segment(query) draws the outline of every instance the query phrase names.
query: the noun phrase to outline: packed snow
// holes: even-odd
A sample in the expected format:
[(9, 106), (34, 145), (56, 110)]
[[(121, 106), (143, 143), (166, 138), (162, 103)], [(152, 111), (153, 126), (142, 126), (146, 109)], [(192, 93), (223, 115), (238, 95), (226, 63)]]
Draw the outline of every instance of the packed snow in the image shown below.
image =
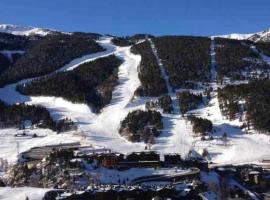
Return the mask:
[[(0, 98), (4, 101), (10, 104), (14, 104), (20, 102), (24, 102), (30, 105), (41, 105), (47, 108), (54, 119), (60, 119), (66, 117), (70, 118), (78, 124), (79, 131), (81, 138), (88, 142), (88, 143), (113, 149), (113, 150), (125, 153), (126, 152), (139, 151), (144, 149), (144, 143), (132, 143), (127, 141), (119, 135), (118, 130), (121, 120), (127, 115), (129, 111), (140, 108), (144, 109), (145, 100), (141, 99), (133, 99), (134, 92), (140, 84), (138, 77), (137, 67), (140, 62), (140, 56), (131, 54), (130, 51), (130, 47), (117, 47), (111, 44), (110, 38), (103, 38), (98, 42), (108, 50), (94, 55), (85, 56), (70, 63), (57, 71), (72, 70), (80, 64), (102, 57), (109, 55), (113, 53), (124, 61), (122, 65), (119, 67), (118, 78), (119, 83), (113, 92), (111, 103), (103, 109), (102, 114), (94, 114), (86, 104), (76, 104), (59, 97), (45, 97), (41, 96), (37, 97), (26, 96), (22, 95), (16, 91), (16, 84), (10, 84), (0, 89)], [(18, 152), (10, 150), (15, 148), (14, 143), (10, 145), (2, 145), (2, 152), (9, 152), (0, 157), (5, 157), (12, 162)], [(42, 140), (51, 142), (44, 142), (47, 144), (54, 141), (58, 142), (65, 142), (73, 137), (63, 133), (63, 139), (56, 139), (55, 134), (49, 134)], [(29, 148), (42, 145), (42, 143), (34, 142), (25, 140), (26, 144), (32, 143), (27, 147)], [(6, 140), (11, 140), (12, 136), (15, 132), (10, 132), (10, 137)], [(5, 135), (5, 130), (1, 130), (0, 133)], [(29, 79), (18, 82), (21, 83), (32, 79)], [(78, 141), (77, 136), (73, 140)], [(24, 140), (19, 142), (23, 143)]]
[(153, 168), (133, 168), (126, 170), (121, 171), (113, 169), (109, 169), (101, 167), (96, 170), (91, 170), (91, 175), (94, 177), (103, 184), (119, 184), (119, 180), (122, 184), (124, 182), (123, 181), (128, 184), (133, 180), (137, 178), (145, 176), (160, 175), (168, 175), (175, 176), (189, 173), (192, 171), (190, 169), (166, 168), (159, 168), (158, 170)]
[[(240, 128), (242, 124), (238, 119), (234, 120), (229, 120), (224, 117), (221, 112), (219, 106), (217, 95), (217, 88), (222, 86), (216, 83), (215, 61), (214, 42), (212, 37), (211, 52), (211, 59), (212, 65), (211, 69), (212, 79), (211, 87), (215, 90), (211, 93), (211, 98), (209, 103), (205, 106), (203, 106), (190, 112), (195, 115), (201, 117), (206, 118), (212, 121), (214, 128), (214, 135), (213, 133), (214, 140), (201, 141), (201, 138), (197, 137), (194, 141), (194, 147), (198, 152), (202, 152), (204, 148), (210, 153), (209, 160), (215, 163), (222, 164), (236, 164), (257, 162), (265, 159), (269, 159), (270, 155), (270, 136), (253, 131), (252, 134), (246, 134), (245, 131)], [(245, 83), (246, 81), (240, 81), (231, 82), (227, 79), (226, 83), (234, 84)], [(228, 136), (225, 142), (222, 138), (223, 132), (226, 132)], [(262, 56), (267, 63), (267, 56)]]
[[(0, 141), (1, 141), (0, 145), (1, 153), (0, 158), (8, 161), (10, 163), (8, 164), (13, 164), (17, 161), (18, 155), (18, 153), (20, 153), (28, 150), (33, 147), (50, 145), (62, 143), (80, 142), (83, 144), (82, 138), (74, 133), (70, 132), (63, 133), (59, 134), (48, 129), (29, 129), (25, 130), (26, 136), (17, 136), (15, 137), (16, 134), (22, 134), (23, 130), (18, 130), (14, 128), (9, 128), (7, 129), (2, 129), (0, 132)], [(38, 135), (36, 136), (38, 137), (33, 137), (34, 134)]]
[(50, 190), (50, 189), (37, 188), (31, 187), (20, 187), (16, 188), (4, 187), (0, 187), (0, 199), (3, 200), (24, 200), (28, 198), (30, 200), (41, 200), (46, 192)]
[(171, 84), (170, 86), (169, 78), (163, 65), (161, 60), (158, 56), (157, 50), (153, 42), (149, 39), (153, 53), (156, 58), (158, 64), (163, 77), (165, 81), (169, 96), (171, 97), (172, 101), (173, 110), (173, 114), (162, 114), (163, 118), (163, 122), (164, 128), (160, 136), (156, 140), (156, 142), (152, 149), (167, 153), (180, 153), (183, 157), (187, 156), (187, 155), (192, 148), (192, 141), (191, 130), (187, 128), (185, 119), (181, 115), (180, 109), (178, 105), (178, 102), (175, 91), (174, 93)]

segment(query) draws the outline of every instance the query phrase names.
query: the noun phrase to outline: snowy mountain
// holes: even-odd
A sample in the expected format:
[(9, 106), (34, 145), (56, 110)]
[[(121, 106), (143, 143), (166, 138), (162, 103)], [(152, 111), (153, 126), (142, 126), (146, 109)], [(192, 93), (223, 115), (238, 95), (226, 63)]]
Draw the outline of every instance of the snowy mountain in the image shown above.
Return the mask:
[(267, 29), (267, 30), (260, 32), (254, 34), (247, 39), (250, 40), (251, 40), (255, 42), (270, 42), (270, 29)]
[[(151, 145), (151, 149), (164, 153), (180, 153), (184, 156), (188, 155), (190, 148), (200, 153), (207, 147), (211, 161), (219, 164), (251, 162), (268, 158), (270, 154), (270, 136), (251, 132), (254, 134), (245, 134), (245, 130), (242, 131), (243, 119), (227, 119), (221, 111), (219, 104), (218, 93), (219, 84), (217, 80), (216, 61), (216, 47), (224, 46), (221, 41), (207, 38), (196, 39), (198, 48), (205, 45), (206, 51), (188, 48), (194, 44), (193, 40), (171, 37), (142, 40), (137, 48), (131, 48), (137, 45), (127, 38), (100, 37), (87, 44), (88, 47), (96, 43), (102, 47), (104, 51), (80, 52), (83, 48), (87, 49), (84, 41), (92, 41), (92, 35), (82, 33), (70, 34), (70, 38), (54, 34), (54, 40), (45, 41), (36, 48), (28, 50), (27, 54), (18, 50), (25, 49), (14, 45), (14, 35), (38, 35), (43, 36), (53, 32), (55, 30), (8, 24), (0, 24), (0, 32), (11, 33), (8, 45), (4, 43), (0, 53), (4, 62), (9, 64), (5, 57), (16, 60), (16, 56), (21, 57), (20, 63), (5, 73), (14, 78), (7, 82), (0, 89), (0, 100), (11, 105), (21, 103), (41, 106), (47, 109), (54, 120), (60, 120), (66, 117), (79, 125), (76, 137), (69, 135), (60, 136), (51, 130), (44, 130), (45, 134), (40, 130), (29, 131), (29, 135), (33, 132), (45, 137), (42, 144), (38, 138), (29, 140), (30, 138), (20, 139), (21, 150), (25, 151), (34, 146), (51, 144), (60, 141), (77, 141), (82, 139), (85, 143), (108, 148), (117, 152), (126, 153), (144, 150), (146, 146), (144, 142), (131, 143), (119, 134), (120, 122), (124, 120), (128, 113), (138, 110), (147, 110), (146, 105), (157, 104), (157, 98), (146, 94), (136, 95), (142, 84), (149, 85), (156, 79), (162, 79), (156, 84), (160, 88), (163, 82), (170, 97), (169, 104), (174, 112), (170, 113), (161, 112), (163, 119), (164, 127), (161, 131), (160, 136), (155, 139), (155, 143)], [(97, 114), (84, 101), (75, 102), (58, 88), (59, 94), (49, 94), (49, 87), (56, 84), (40, 83), (40, 88), (44, 87), (39, 95), (22, 93), (15, 89), (17, 85), (28, 82), (34, 78), (38, 78), (41, 74), (36, 72), (36, 67), (45, 68), (49, 63), (47, 58), (52, 58), (54, 66), (43, 74), (53, 76), (57, 71), (66, 83), (79, 82), (75, 80), (69, 81), (63, 72), (68, 71), (78, 74), (75, 68), (81, 68), (90, 61), (97, 61), (101, 58), (105, 58), (112, 54), (125, 60), (118, 68), (118, 79), (107, 105), (101, 109), (101, 113)], [(190, 59), (186, 57), (208, 51), (210, 44), (212, 53), (200, 56), (206, 59), (206, 64), (211, 54), (211, 70), (207, 75), (211, 75), (208, 86), (198, 84), (199, 88), (191, 86), (188, 90), (180, 84), (174, 83), (178, 88), (174, 90), (169, 80), (170, 76), (163, 65), (159, 52), (170, 52), (162, 57), (169, 56), (172, 64), (180, 58), (174, 58), (175, 52), (185, 49), (190, 54), (183, 54), (182, 60), (186, 60), (186, 66), (190, 66)], [(188, 113), (212, 121), (214, 133), (212, 140), (203, 140), (198, 136), (194, 136), (192, 124), (185, 117), (180, 114), (177, 92), (188, 91), (196, 98), (196, 94), (207, 94), (211, 85), (212, 90), (207, 97), (210, 103), (201, 105), (193, 109)], [(226, 61), (225, 57), (229, 54), (235, 63), (244, 59), (250, 63), (251, 72), (261, 72), (254, 67), (265, 66), (270, 64), (268, 56), (263, 55), (256, 60), (250, 58), (246, 55), (251, 55), (253, 51), (258, 52), (255, 45), (248, 48), (239, 42), (234, 51), (230, 51), (231, 46), (224, 48), (224, 52), (219, 51), (218, 58)], [(21, 131), (14, 129), (2, 129), (0, 133), (1, 141), (6, 141), (0, 145), (0, 149), (6, 148), (6, 153), (2, 158), (7, 159), (11, 162), (15, 162), (17, 153), (12, 145), (6, 146), (6, 142), (16, 143), (18, 139), (13, 136)], [(213, 36), (241, 40), (270, 41), (270, 29), (262, 32), (251, 34), (239, 34), (235, 33), (226, 35)], [(143, 74), (151, 81), (141, 81), (139, 71), (142, 59), (149, 61), (151, 66), (156, 66)], [(245, 84), (247, 81), (230, 79), (226, 77), (224, 84)], [(71, 85), (72, 97), (78, 94), (75, 84)], [(221, 137), (225, 132), (228, 138), (228, 142), (223, 145)], [(181, 43), (188, 41), (190, 45), (174, 45), (174, 41)], [(96, 88), (100, 94), (107, 85)], [(230, 52), (242, 51), (245, 57)], [(238, 152), (247, 152), (245, 156), (239, 156)], [(238, 75), (247, 76), (245, 70)], [(2, 82), (7, 81), (7, 77), (3, 75)], [(122, 41), (121, 45), (117, 45), (114, 41)], [(233, 69), (228, 68), (230, 73), (234, 73)], [(198, 74), (194, 74), (190, 79), (195, 78)], [(200, 73), (206, 73), (199, 67)], [(59, 81), (55, 77), (50, 81)], [(61, 63), (57, 67), (53, 68), (57, 63)], [(157, 105), (156, 110), (162, 110)], [(76, 55), (70, 54), (78, 51)], [(200, 60), (196, 66), (200, 66)], [(120, 46), (124, 43), (129, 45)], [(26, 45), (23, 40), (22, 45)]]
[(244, 40), (249, 38), (255, 34), (245, 34), (233, 33), (231, 34), (222, 35), (214, 36), (215, 37), (219, 37), (231, 39)]
[(255, 33), (249, 34), (231, 33), (233, 34), (219, 35), (213, 37), (219, 37), (231, 39), (242, 40), (248, 40), (256, 42), (270, 42), (270, 29), (267, 29), (267, 30)]
[(23, 35), (27, 36), (34, 35), (44, 36), (55, 31), (48, 29), (39, 28), (28, 26), (19, 25), (7, 24), (0, 24), (0, 32), (10, 33), (16, 35)]

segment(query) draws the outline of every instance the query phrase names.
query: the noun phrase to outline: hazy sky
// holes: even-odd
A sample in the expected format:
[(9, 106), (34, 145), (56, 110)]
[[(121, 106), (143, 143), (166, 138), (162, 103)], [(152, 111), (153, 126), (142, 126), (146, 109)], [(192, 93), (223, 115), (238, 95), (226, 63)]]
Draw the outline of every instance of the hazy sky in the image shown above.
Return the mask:
[(270, 0), (133, 0), (135, 1), (127, 0), (0, 0), (0, 23), (7, 23), (27, 25), (50, 28), (66, 31), (81, 31), (107, 33), (118, 35), (127, 35), (135, 33), (149, 33), (158, 35), (167, 34), (198, 35), (213, 35), (230, 33), (234, 32), (247, 33), (255, 32), (270, 28)]

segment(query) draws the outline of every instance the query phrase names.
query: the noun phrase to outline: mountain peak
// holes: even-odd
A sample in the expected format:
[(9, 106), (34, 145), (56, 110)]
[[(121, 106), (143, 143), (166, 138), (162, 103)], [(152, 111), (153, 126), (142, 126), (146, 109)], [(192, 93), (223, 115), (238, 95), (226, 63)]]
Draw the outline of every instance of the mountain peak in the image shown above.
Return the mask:
[(23, 35), (27, 36), (34, 35), (44, 36), (52, 32), (53, 32), (53, 30), (47, 29), (39, 28), (28, 26), (19, 25), (9, 24), (0, 24), (0, 32), (10, 33), (16, 35)]
[(254, 34), (250, 37), (248, 39), (253, 41), (256, 42), (270, 42), (270, 28), (265, 30)]

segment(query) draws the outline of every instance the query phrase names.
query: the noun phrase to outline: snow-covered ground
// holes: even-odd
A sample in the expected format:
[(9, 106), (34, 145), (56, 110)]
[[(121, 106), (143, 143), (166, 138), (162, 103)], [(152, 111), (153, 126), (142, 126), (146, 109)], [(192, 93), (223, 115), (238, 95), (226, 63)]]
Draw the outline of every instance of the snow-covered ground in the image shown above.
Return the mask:
[(37, 188), (29, 187), (20, 187), (16, 188), (4, 187), (0, 187), (0, 199), (3, 200), (24, 200), (28, 197), (29, 200), (41, 200), (46, 192), (50, 190), (50, 189)]
[[(140, 143), (131, 143), (127, 141), (118, 134), (118, 129), (120, 122), (128, 113), (131, 110), (144, 107), (144, 101), (140, 100), (131, 102), (134, 92), (140, 84), (138, 77), (137, 70), (140, 60), (140, 56), (134, 55), (130, 53), (130, 47), (117, 47), (111, 44), (110, 38), (103, 38), (98, 42), (107, 49), (106, 51), (92, 55), (85, 56), (75, 60), (60, 69), (60, 71), (71, 70), (85, 62), (109, 55), (113, 53), (123, 59), (124, 63), (119, 68), (118, 80), (119, 84), (114, 90), (111, 104), (104, 108), (101, 114), (98, 115), (92, 112), (88, 106), (84, 104), (76, 104), (59, 97), (34, 97), (22, 95), (16, 91), (16, 84), (11, 84), (0, 89), (0, 99), (10, 104), (14, 104), (20, 102), (24, 102), (31, 105), (41, 105), (47, 108), (54, 119), (60, 119), (64, 117), (70, 118), (78, 124), (81, 135), (85, 142), (110, 148), (116, 151), (125, 152), (144, 150), (144, 144)], [(0, 135), (5, 135), (6, 141), (10, 141), (9, 145), (1, 143), (1, 156), (13, 161), (17, 154), (17, 151), (13, 151), (16, 147), (15, 142), (12, 138), (15, 131), (1, 130)], [(62, 138), (48, 130), (47, 136), (42, 139), (47, 144), (55, 142), (56, 143), (71, 141), (72, 135), (70, 134), (60, 134), (64, 136)], [(39, 146), (45, 143), (34, 142), (34, 140), (23, 139), (20, 142), (20, 146), (24, 146), (24, 141), (26, 143), (25, 147), (30, 148), (34, 146)], [(20, 83), (31, 80), (32, 79), (20, 81)], [(6, 132), (10, 133), (10, 137), (7, 137)], [(73, 140), (78, 141), (77, 135)], [(38, 132), (40, 130), (34, 130)]]
[(214, 37), (218, 37), (232, 39), (240, 40), (244, 40), (249, 38), (253, 35), (255, 34), (250, 34), (234, 33), (230, 33), (232, 34), (227, 34), (223, 35), (211, 36)]
[[(81, 137), (71, 132), (61, 133), (63, 134), (58, 134), (48, 129), (36, 129), (30, 130), (30, 129), (26, 132), (28, 136), (21, 136), (15, 137), (14, 135), (23, 132), (16, 129), (12, 128), (8, 129), (2, 129), (0, 132), (0, 150), (1, 148), (0, 158), (8, 160), (10, 164), (14, 164), (16, 162), (18, 153), (25, 151), (33, 147), (40, 146), (63, 143), (80, 142), (84, 143), (83, 142)], [(33, 138), (32, 135), (36, 133), (38, 137)]]
[(163, 65), (161, 60), (158, 56), (157, 50), (153, 42), (149, 39), (153, 53), (156, 58), (158, 64), (160, 68), (161, 73), (165, 81), (169, 96), (170, 96), (172, 100), (173, 114), (162, 114), (163, 118), (163, 122), (164, 128), (160, 136), (156, 139), (156, 143), (153, 147), (154, 150), (158, 150), (165, 153), (180, 153), (183, 157), (187, 156), (187, 155), (192, 148), (192, 141), (191, 130), (187, 128), (186, 121), (181, 115), (180, 109), (178, 105), (178, 101), (176, 95), (176, 94), (173, 90), (171, 84), (170, 86), (169, 78)]
[[(214, 43), (212, 39), (211, 50), (211, 54), (212, 66), (211, 70), (212, 76), (212, 81), (211, 86), (214, 90), (211, 94), (211, 99), (208, 104), (190, 112), (200, 117), (206, 118), (212, 121), (215, 131), (213, 135), (215, 140), (209, 141), (202, 141), (199, 137), (195, 139), (194, 146), (197, 151), (202, 152), (204, 148), (208, 150), (210, 154), (210, 160), (215, 163), (222, 164), (235, 164), (257, 162), (263, 159), (270, 159), (270, 136), (264, 134), (260, 134), (255, 131), (251, 134), (247, 134), (239, 127), (243, 124), (238, 120), (229, 120), (224, 117), (221, 112), (219, 106), (216, 89), (223, 86), (216, 84), (215, 60)], [(222, 135), (225, 131), (228, 136), (226, 143), (221, 139)], [(233, 83), (228, 80), (227, 79), (226, 83), (235, 84), (244, 83), (247, 81), (233, 82)], [(269, 63), (269, 57), (262, 55), (264, 61)]]
[(127, 170), (121, 171), (113, 169), (109, 169), (103, 168), (102, 167), (95, 170), (91, 170), (91, 174), (93, 177), (97, 177), (97, 181), (98, 180), (103, 184), (118, 184), (120, 179), (121, 183), (124, 181), (128, 184), (129, 183), (133, 180), (137, 178), (145, 176), (158, 175), (170, 175), (175, 176), (189, 173), (192, 171), (190, 169), (186, 169), (170, 168), (172, 169), (164, 168), (155, 169), (153, 168), (132, 168)]
[[(45, 137), (41, 138), (16, 138), (13, 136), (17, 131), (13, 129), (0, 130), (1, 141), (5, 141), (4, 143), (0, 143), (1, 157), (6, 158), (10, 161), (15, 161), (17, 153), (17, 142), (19, 139), (20, 152), (36, 146), (76, 141), (81, 141), (88, 144), (106, 147), (118, 152), (125, 153), (144, 150), (146, 144), (142, 143), (131, 143), (119, 135), (118, 131), (120, 123), (129, 112), (138, 109), (145, 109), (145, 102), (152, 98), (133, 98), (134, 92), (140, 85), (137, 68), (141, 59), (139, 55), (135, 55), (130, 52), (130, 47), (117, 47), (112, 44), (109, 38), (101, 38), (99, 43), (108, 50), (98, 53), (84, 56), (74, 60), (57, 71), (72, 70), (81, 64), (95, 59), (113, 54), (123, 59), (123, 64), (119, 67), (118, 76), (118, 83), (113, 92), (111, 103), (104, 108), (100, 114), (94, 114), (86, 104), (76, 104), (59, 97), (34, 97), (22, 95), (15, 91), (16, 84), (8, 85), (0, 89), (0, 99), (11, 104), (22, 102), (33, 105), (41, 105), (47, 107), (53, 119), (60, 119), (64, 117), (70, 118), (78, 124), (79, 129), (76, 135), (71, 133), (57, 134), (49, 130), (32, 130)], [(211, 161), (221, 164), (226, 163), (234, 163), (253, 162), (270, 157), (270, 137), (265, 135), (256, 133), (247, 135), (238, 127), (242, 124), (238, 120), (232, 121), (226, 120), (222, 115), (219, 108), (216, 89), (220, 86), (216, 83), (215, 55), (214, 48), (214, 42), (212, 39), (211, 50), (212, 66), (211, 71), (212, 81), (211, 85), (214, 89), (210, 103), (190, 112), (199, 116), (210, 119), (213, 122), (215, 131), (213, 141), (201, 141), (200, 138), (193, 137), (191, 127), (184, 117), (181, 116), (176, 97), (169, 84), (168, 77), (160, 59), (159, 59), (154, 45), (152, 43), (152, 49), (157, 59), (168, 89), (168, 94), (172, 97), (174, 114), (163, 114), (164, 129), (151, 149), (165, 153), (179, 153), (185, 156), (193, 148), (200, 153), (205, 147), (210, 153), (210, 157)], [(224, 131), (228, 134), (228, 141), (226, 147), (220, 138)], [(30, 80), (24, 80), (19, 82), (22, 83)], [(270, 58), (264, 57), (265, 61)]]

